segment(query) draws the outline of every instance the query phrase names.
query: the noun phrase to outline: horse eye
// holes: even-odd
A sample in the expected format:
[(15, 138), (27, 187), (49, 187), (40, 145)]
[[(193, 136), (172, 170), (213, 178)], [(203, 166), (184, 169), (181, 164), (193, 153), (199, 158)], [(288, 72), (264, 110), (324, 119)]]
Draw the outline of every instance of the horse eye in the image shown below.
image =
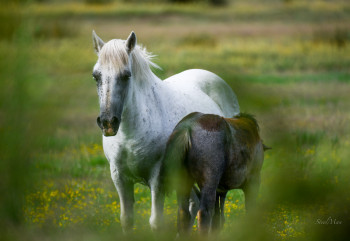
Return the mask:
[(121, 80), (125, 81), (129, 80), (129, 79), (131, 76), (131, 72), (129, 71), (125, 71), (120, 77)]

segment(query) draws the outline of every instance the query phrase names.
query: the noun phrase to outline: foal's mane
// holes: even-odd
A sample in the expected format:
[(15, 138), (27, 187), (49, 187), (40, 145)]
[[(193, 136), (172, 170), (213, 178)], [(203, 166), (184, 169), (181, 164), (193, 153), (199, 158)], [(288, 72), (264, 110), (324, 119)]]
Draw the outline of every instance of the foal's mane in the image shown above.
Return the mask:
[(254, 116), (250, 114), (245, 113), (241, 113), (237, 115), (236, 115), (232, 118), (225, 118), (226, 121), (236, 130), (235, 137), (243, 143), (252, 148), (254, 144), (260, 140), (259, 131), (259, 126)]
[(248, 113), (244, 113), (242, 112), (238, 114), (233, 117), (233, 118), (238, 119), (245, 119), (249, 121), (250, 123), (251, 121), (251, 125), (256, 127), (256, 128), (259, 132), (259, 126), (257, 121), (254, 115)]
[[(106, 43), (102, 48), (99, 54), (99, 61), (101, 65), (105, 65), (109, 68), (114, 68), (119, 72), (123, 71), (126, 64), (130, 63), (129, 58), (124, 40), (117, 39), (113, 39)], [(139, 77), (146, 78), (152, 78), (154, 75), (150, 68), (150, 67), (161, 68), (156, 64), (151, 61), (155, 56), (150, 53), (143, 47), (137, 44), (131, 53), (131, 70), (134, 78), (138, 79)]]

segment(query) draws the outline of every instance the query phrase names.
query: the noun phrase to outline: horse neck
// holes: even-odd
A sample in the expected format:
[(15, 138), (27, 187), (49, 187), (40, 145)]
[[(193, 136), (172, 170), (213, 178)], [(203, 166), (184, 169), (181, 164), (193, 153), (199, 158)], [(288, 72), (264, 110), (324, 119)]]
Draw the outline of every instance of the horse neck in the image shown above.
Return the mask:
[(161, 125), (162, 119), (161, 111), (162, 111), (161, 105), (163, 99), (164, 101), (166, 91), (164, 91), (164, 87), (165, 87), (160, 79), (152, 73), (153, 74), (144, 75), (144, 77), (140, 76), (135, 76), (130, 79), (130, 83), (129, 89), (125, 103), (123, 112), (122, 117), (122, 130), (132, 136), (141, 131), (151, 128), (156, 124)]

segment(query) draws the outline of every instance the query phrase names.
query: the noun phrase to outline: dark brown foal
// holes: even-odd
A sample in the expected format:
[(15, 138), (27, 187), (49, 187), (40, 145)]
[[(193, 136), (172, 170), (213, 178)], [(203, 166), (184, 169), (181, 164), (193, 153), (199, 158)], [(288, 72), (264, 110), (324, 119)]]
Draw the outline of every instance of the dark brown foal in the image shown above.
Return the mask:
[(245, 196), (246, 209), (249, 210), (253, 206), (258, 192), (260, 181), (260, 172), (263, 162), (265, 148), (259, 134), (259, 128), (257, 122), (251, 115), (241, 114), (232, 118), (224, 118), (216, 115), (199, 113), (195, 112), (188, 115), (178, 123), (168, 141), (161, 174), (166, 185), (170, 180), (177, 193), (178, 203), (178, 229), (180, 234), (188, 232), (191, 228), (189, 209), (189, 199), (192, 187), (196, 182), (200, 189), (200, 207), (197, 215), (200, 233), (206, 233), (212, 228), (221, 228), (224, 223), (224, 205), (227, 192), (232, 189), (243, 189)]

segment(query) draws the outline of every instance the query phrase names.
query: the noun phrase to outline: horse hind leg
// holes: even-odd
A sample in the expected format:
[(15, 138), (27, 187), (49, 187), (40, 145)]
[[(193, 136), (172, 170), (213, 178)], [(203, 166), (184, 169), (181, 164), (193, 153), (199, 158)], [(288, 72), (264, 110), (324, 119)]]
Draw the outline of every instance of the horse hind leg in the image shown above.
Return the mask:
[(219, 230), (223, 228), (225, 220), (224, 213), (225, 200), (227, 193), (228, 192), (217, 192), (216, 196), (215, 207), (215, 212), (213, 217), (212, 226), (212, 230)]
[(220, 194), (220, 228), (223, 228), (225, 221), (224, 209), (225, 205), (225, 201), (227, 193), (227, 192)]
[(212, 230), (216, 230), (220, 229), (220, 196), (218, 192), (216, 195), (215, 208), (215, 210), (212, 221)]
[(194, 182), (189, 180), (185, 182), (182, 183), (185, 184), (180, 186), (182, 187), (178, 187), (176, 191), (177, 195), (178, 205), (178, 216), (177, 220), (178, 234), (180, 235), (184, 235), (189, 233), (192, 227), (191, 215), (190, 210), (190, 198), (192, 190), (192, 187)]
[(198, 213), (198, 228), (200, 233), (204, 234), (209, 232), (211, 228), (212, 218), (215, 211), (216, 193), (216, 187), (203, 187), (201, 191), (201, 196), (200, 207)]
[(197, 215), (198, 209), (199, 211), (200, 199), (200, 190), (195, 186), (193, 186), (190, 196), (189, 206), (189, 210), (191, 217), (191, 222), (190, 220), (191, 226), (193, 226), (195, 220)]

